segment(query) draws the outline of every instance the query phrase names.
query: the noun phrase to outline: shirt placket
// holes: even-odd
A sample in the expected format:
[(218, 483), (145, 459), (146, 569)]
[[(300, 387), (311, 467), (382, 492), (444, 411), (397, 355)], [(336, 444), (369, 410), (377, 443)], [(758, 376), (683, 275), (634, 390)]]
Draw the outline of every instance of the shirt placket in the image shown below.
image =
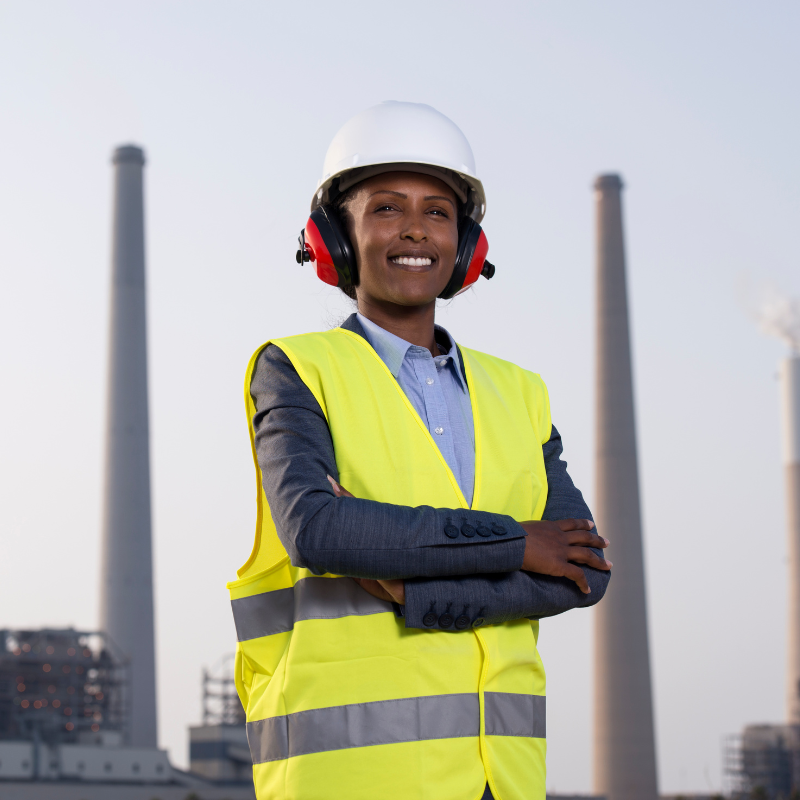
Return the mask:
[(428, 428), (441, 453), (455, 474), (457, 470), (452, 427), (441, 383), (439, 372), (447, 364), (447, 359), (443, 357), (434, 359), (426, 350), (424, 353), (414, 353), (413, 363), (415, 374), (421, 388), (427, 420)]

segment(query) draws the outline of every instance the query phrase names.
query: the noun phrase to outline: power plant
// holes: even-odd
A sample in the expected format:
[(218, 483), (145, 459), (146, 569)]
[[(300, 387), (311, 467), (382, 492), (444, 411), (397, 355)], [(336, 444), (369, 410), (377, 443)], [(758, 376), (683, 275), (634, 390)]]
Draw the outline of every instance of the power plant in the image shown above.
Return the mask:
[(778, 336), (790, 345), (790, 354), (780, 363), (779, 376), (782, 426), (782, 454), (786, 500), (788, 604), (787, 611), (787, 654), (785, 684), (785, 722), (776, 724), (753, 724), (746, 726), (741, 735), (730, 737), (725, 748), (725, 769), (731, 794), (740, 797), (759, 795), (768, 800), (796, 797), (800, 789), (800, 309), (790, 303), (781, 302), (778, 308), (767, 309), (761, 321), (766, 332)]
[[(236, 694), (230, 658), (203, 678), (203, 722), (189, 730), (190, 773), (175, 768), (158, 748), (151, 508), (145, 276), (144, 151), (128, 144), (113, 151), (114, 193), (99, 629), (0, 630), (0, 796), (5, 800), (107, 800), (123, 787), (125, 800), (186, 800), (252, 800), (254, 796), (244, 714)], [(597, 800), (658, 800), (658, 789), (625, 249), (623, 230), (622, 181), (617, 174), (603, 174), (594, 183), (596, 210), (596, 472), (595, 515), (599, 533), (609, 538), (615, 575), (595, 612), (594, 717), (594, 795)], [(751, 725), (725, 745), (725, 770), (731, 796), (778, 800), (800, 790), (800, 342), (795, 334), (787, 336), (793, 351), (780, 367), (789, 560), (788, 649), (785, 723)]]
[(616, 567), (603, 601), (595, 608), (594, 723), (594, 792), (610, 800), (656, 800), (658, 793), (644, 568), (636, 434), (621, 196), (623, 185), (618, 174), (599, 175), (594, 184), (596, 207), (596, 482), (594, 515), (599, 532), (612, 542), (607, 552)]
[[(143, 149), (128, 144), (113, 151), (114, 192), (102, 546), (99, 632), (70, 629), (0, 630), (0, 796), (5, 800), (105, 800), (117, 796), (132, 800), (184, 800), (188, 795), (199, 800), (252, 800), (254, 796), (249, 763), (243, 765), (243, 753), (248, 753), (243, 715), (237, 714), (231, 677), (204, 676), (204, 724), (190, 729), (191, 774), (172, 767), (165, 751), (158, 749), (156, 691), (147, 360), (143, 167), (145, 162)], [(208, 711), (212, 695), (220, 706), (215, 716)], [(221, 685), (221, 692), (207, 688)]]

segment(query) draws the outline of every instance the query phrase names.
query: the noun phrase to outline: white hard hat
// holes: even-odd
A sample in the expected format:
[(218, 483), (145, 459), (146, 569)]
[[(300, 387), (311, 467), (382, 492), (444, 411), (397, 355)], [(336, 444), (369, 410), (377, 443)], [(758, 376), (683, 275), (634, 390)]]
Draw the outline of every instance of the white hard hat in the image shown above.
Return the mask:
[(418, 172), (435, 176), (451, 187), (465, 206), (467, 215), (479, 223), (485, 214), (486, 200), (482, 182), (476, 177), (475, 162), (471, 147), (461, 130), (448, 118), (428, 105), (415, 103), (388, 101), (363, 111), (345, 123), (335, 136), (328, 149), (323, 166), (323, 174), (312, 199), (311, 210), (330, 202), (339, 194), (359, 182), (380, 173), (397, 170)]

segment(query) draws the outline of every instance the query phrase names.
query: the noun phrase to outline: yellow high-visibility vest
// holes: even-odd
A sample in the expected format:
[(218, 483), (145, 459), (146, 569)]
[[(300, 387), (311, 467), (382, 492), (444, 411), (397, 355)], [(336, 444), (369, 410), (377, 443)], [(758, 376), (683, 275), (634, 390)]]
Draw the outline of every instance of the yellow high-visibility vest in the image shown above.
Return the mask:
[[(258, 508), (256, 535), (252, 554), (229, 587), (238, 639), (235, 681), (246, 713), (257, 798), (264, 800), (478, 800), (488, 780), (496, 800), (545, 800), (545, 674), (537, 649), (538, 623), (524, 620), (454, 631), (406, 628), (389, 603), (374, 599), (351, 579), (333, 575), (319, 576), (291, 564), (271, 518), (256, 460)], [(455, 478), (423, 422), (386, 366), (364, 338), (340, 328), (273, 341), (286, 355), (321, 406), (331, 431), (341, 483), (357, 497), (395, 504), (453, 509), (458, 524), (458, 509), (469, 508)], [(519, 521), (540, 519), (548, 495), (542, 448), (552, 431), (547, 391), (539, 376), (496, 358), (461, 347), (473, 411), (476, 453), (473, 509), (506, 514)], [(250, 392), (251, 376), (264, 345), (255, 352), (246, 373), (245, 395), (252, 444), (255, 407)], [(492, 546), (455, 541), (442, 534), (442, 546)]]

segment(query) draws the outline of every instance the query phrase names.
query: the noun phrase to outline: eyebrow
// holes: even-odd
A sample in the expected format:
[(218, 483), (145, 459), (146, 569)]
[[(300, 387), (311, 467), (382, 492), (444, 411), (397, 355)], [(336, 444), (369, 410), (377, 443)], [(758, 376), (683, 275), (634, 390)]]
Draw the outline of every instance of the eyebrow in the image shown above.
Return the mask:
[[(383, 189), (385, 190), (377, 190), (370, 195), (370, 197), (374, 197), (375, 195), (383, 193), (393, 195), (403, 199), (407, 199), (407, 195), (396, 191)], [(424, 197), (424, 201), (437, 200), (444, 201), (450, 203), (455, 209), (455, 204), (450, 198), (443, 196), (432, 195)]]

